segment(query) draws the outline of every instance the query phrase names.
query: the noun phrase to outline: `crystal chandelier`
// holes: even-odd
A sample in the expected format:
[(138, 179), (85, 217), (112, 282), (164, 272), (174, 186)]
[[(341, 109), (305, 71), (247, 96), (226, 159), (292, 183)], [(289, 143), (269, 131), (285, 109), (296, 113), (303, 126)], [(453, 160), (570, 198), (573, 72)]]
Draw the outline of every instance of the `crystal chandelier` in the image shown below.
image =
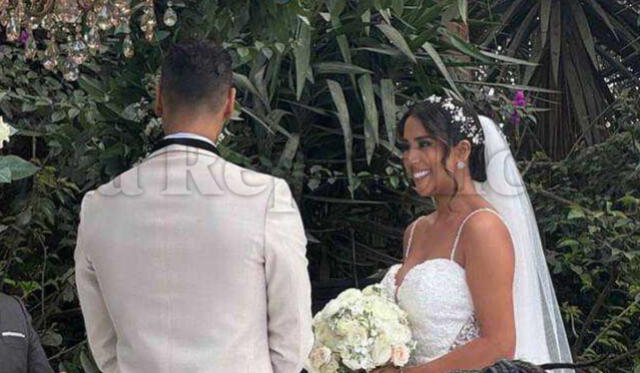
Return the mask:
[[(122, 45), (122, 54), (129, 59), (135, 54), (130, 24), (133, 17), (140, 13), (139, 25), (147, 41), (153, 42), (157, 25), (154, 0), (0, 0), (0, 30), (4, 30), (6, 41), (23, 46), (25, 58), (40, 61), (47, 70), (61, 72), (65, 80), (74, 81), (79, 77), (79, 65), (83, 64), (90, 56), (99, 53), (104, 39), (110, 33), (123, 34)], [(163, 19), (165, 25), (171, 27), (177, 23), (177, 15), (172, 2), (168, 0)]]

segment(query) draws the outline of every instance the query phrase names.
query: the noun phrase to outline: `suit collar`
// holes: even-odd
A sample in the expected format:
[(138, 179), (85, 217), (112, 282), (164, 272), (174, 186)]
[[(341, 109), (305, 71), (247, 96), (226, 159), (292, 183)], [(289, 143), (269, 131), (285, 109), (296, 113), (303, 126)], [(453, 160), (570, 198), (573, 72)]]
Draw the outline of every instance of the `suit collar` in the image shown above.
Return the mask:
[[(210, 153), (214, 155), (220, 156), (219, 150), (213, 145), (209, 142), (195, 138), (188, 137), (190, 138), (164, 138), (157, 142), (152, 148), (151, 153), (147, 159), (149, 159), (161, 154), (165, 153), (171, 150), (171, 145), (181, 145), (193, 148), (196, 148), (205, 152)], [(179, 148), (175, 149), (180, 151)]]

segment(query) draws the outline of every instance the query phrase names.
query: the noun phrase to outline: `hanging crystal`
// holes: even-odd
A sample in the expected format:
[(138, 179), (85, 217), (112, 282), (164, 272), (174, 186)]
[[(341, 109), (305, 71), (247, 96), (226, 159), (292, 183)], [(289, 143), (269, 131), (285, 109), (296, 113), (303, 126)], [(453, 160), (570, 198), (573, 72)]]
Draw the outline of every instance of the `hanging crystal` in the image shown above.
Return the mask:
[(17, 19), (19, 24), (25, 19), (26, 9), (23, 0), (17, 0), (17, 5), (16, 3), (14, 14)]
[(25, 57), (28, 59), (32, 59), (36, 57), (37, 51), (37, 47), (35, 39), (31, 31), (22, 31), (25, 35), (23, 39), (23, 41), (25, 52)]
[(55, 40), (51, 39), (48, 43), (47, 47), (44, 54), (46, 59), (43, 63), (43, 65), (47, 70), (51, 71), (55, 69), (58, 63), (58, 59), (59, 51)]
[(0, 8), (0, 25), (3, 27), (7, 27), (9, 23), (10, 19), (10, 17), (9, 12), (5, 9), (7, 8)]
[(104, 31), (108, 30), (112, 25), (111, 20), (112, 13), (111, 12), (110, 4), (108, 3), (104, 5), (103, 5), (99, 12), (98, 13), (96, 19), (96, 23), (99, 28)]
[(6, 31), (6, 35), (7, 41), (12, 42), (16, 41), (20, 37), (20, 33), (19, 22), (15, 16), (11, 15), (9, 19), (8, 25)]
[(87, 53), (87, 47), (86, 43), (78, 37), (78, 38), (69, 45), (69, 57), (72, 62), (79, 65), (85, 62), (88, 56)]
[(133, 43), (131, 37), (127, 34), (123, 42), (123, 53), (126, 58), (130, 58), (134, 56), (135, 51)]
[(29, 20), (29, 25), (33, 31), (39, 28), (39, 22), (37, 22), (37, 18), (33, 16), (31, 16)]
[(46, 14), (42, 19), (40, 23), (40, 25), (44, 30), (51, 31), (54, 29), (59, 21), (58, 17), (54, 14)]
[(110, 20), (113, 27), (117, 28), (121, 23), (122, 21), (122, 17), (121, 13), (120, 8), (116, 7), (117, 6), (112, 6), (111, 9), (111, 16)]
[(123, 18), (127, 19), (130, 17), (131, 11), (130, 0), (115, 0), (115, 7), (118, 9), (119, 13)]
[(9, 4), (9, 0), (0, 0), (0, 14), (2, 14), (4, 13), (7, 8), (8, 10)]
[(176, 11), (172, 8), (173, 3), (170, 0), (167, 5), (167, 8), (164, 14), (163, 19), (164, 24), (169, 27), (173, 27), (177, 22), (177, 15)]
[(80, 9), (76, 0), (57, 0), (55, 4), (55, 10), (57, 14), (59, 14), (60, 18), (63, 22), (70, 23), (76, 23), (80, 18)]
[(92, 54), (96, 52), (99, 47), (99, 39), (98, 30), (95, 28), (91, 28), (84, 36), (84, 40), (89, 50)]
[(84, 24), (88, 27), (92, 27), (95, 25), (97, 20), (97, 13), (91, 10), (86, 13), (84, 17)]
[(157, 24), (153, 7), (153, 2), (151, 5), (147, 5), (141, 18), (141, 24), (140, 26), (141, 30), (145, 32), (145, 37), (150, 43), (153, 39), (155, 34), (155, 28)]
[(69, 60), (65, 60), (65, 62), (64, 62), (61, 70), (63, 74), (63, 78), (68, 81), (73, 81), (77, 80), (79, 76), (79, 72), (78, 65), (73, 62), (74, 61)]

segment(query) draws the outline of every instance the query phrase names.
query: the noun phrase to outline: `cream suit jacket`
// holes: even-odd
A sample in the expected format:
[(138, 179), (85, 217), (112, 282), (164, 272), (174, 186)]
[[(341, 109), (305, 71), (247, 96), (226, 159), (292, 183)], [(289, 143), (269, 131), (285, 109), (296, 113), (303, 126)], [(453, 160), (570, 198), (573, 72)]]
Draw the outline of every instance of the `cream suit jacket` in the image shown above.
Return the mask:
[(76, 280), (90, 347), (99, 368), (106, 373), (223, 372), (250, 373), (298, 373), (312, 345), (310, 281), (307, 270), (306, 239), (300, 215), (289, 188), (283, 180), (239, 167), (210, 152), (188, 146), (174, 144), (154, 152), (140, 164), (99, 188), (86, 194), (82, 203), (75, 256)]

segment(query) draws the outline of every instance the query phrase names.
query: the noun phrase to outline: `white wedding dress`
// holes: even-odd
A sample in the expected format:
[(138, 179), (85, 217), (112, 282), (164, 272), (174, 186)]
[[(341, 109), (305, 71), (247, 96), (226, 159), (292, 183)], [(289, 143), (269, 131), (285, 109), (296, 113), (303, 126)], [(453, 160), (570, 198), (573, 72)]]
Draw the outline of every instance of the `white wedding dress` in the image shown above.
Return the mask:
[[(438, 358), (478, 337), (480, 332), (464, 268), (453, 260), (460, 236), (465, 224), (471, 216), (484, 211), (497, 215), (508, 228), (513, 243), (515, 256), (514, 284), (513, 288), (516, 341), (515, 358), (536, 364), (573, 362), (558, 305), (546, 261), (533, 209), (523, 182), (506, 139), (496, 124), (489, 118), (480, 115), (480, 123), (483, 128), (487, 181), (481, 183), (475, 182), (476, 191), (495, 208), (475, 210), (465, 218), (459, 228), (449, 258), (430, 259), (411, 268), (406, 274), (402, 282), (396, 288), (396, 274), (402, 265), (398, 264), (391, 267), (381, 282), (386, 294), (407, 312), (417, 346), (411, 358), (411, 365), (420, 365)], [(407, 251), (410, 249), (417, 220), (410, 229)], [(559, 373), (567, 373), (573, 370), (560, 370)]]
[[(492, 209), (484, 208), (473, 212), (466, 217), (458, 230), (451, 252), (450, 258), (442, 258), (430, 259), (414, 266), (406, 274), (400, 286), (396, 288), (396, 275), (402, 264), (397, 264), (391, 267), (381, 282), (387, 296), (395, 300), (401, 308), (407, 312), (417, 345), (410, 362), (414, 365), (423, 364), (435, 359), (472, 340), (479, 336), (479, 327), (476, 320), (473, 304), (465, 275), (465, 269), (453, 260), (464, 225), (473, 215), (484, 211), (496, 214)], [(422, 218), (411, 225), (405, 259), (411, 249), (415, 227)]]

